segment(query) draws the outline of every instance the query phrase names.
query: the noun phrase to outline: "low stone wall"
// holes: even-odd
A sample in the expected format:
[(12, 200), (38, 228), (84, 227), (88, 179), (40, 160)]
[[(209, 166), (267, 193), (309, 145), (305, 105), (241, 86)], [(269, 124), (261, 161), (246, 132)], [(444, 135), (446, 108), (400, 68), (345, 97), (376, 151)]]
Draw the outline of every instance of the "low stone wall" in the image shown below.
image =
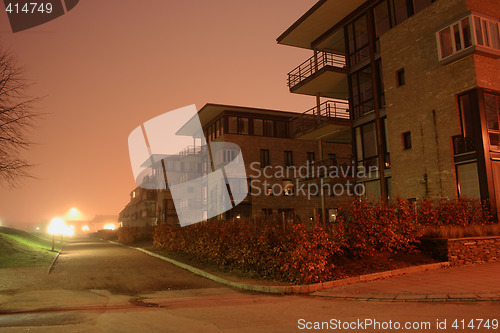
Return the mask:
[(461, 265), (494, 261), (500, 260), (500, 236), (491, 236), (489, 237), (476, 237), (449, 239), (423, 239), (421, 245), (422, 251), (429, 254), (436, 259), (450, 262), (450, 265)]

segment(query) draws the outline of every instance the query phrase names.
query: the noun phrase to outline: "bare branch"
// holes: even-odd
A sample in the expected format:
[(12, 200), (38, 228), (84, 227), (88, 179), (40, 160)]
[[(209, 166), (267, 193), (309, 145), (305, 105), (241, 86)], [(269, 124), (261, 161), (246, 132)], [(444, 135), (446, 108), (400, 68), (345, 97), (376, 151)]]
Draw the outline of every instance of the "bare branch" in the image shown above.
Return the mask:
[(26, 149), (32, 144), (28, 139), (29, 132), (41, 115), (34, 110), (35, 103), (39, 101), (39, 98), (34, 98), (26, 94), (31, 83), (24, 76), (25, 69), (17, 65), (16, 58), (12, 53), (5, 49), (0, 44), (0, 184), (5, 184), (11, 187), (15, 187), (20, 185), (21, 181), (27, 178), (33, 178), (30, 173), (32, 165), (27, 161), (21, 157), (21, 152)]

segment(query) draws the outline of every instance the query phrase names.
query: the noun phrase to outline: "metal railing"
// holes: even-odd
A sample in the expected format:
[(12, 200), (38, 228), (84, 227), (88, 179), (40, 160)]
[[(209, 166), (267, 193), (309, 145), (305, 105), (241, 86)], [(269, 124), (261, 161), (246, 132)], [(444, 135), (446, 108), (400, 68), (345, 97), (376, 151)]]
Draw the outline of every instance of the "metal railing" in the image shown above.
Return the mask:
[(318, 106), (314, 107), (295, 117), (290, 120), (290, 125), (292, 137), (298, 133), (302, 133), (317, 126), (317, 125), (329, 120), (338, 119), (343, 119), (347, 120), (351, 119), (349, 109), (349, 105), (347, 101), (326, 101)]
[(179, 152), (179, 156), (195, 155), (200, 153), (200, 152), (204, 151), (205, 147), (204, 149), (205, 146), (198, 146), (190, 145), (184, 148)]
[(453, 146), (454, 152), (455, 155), (467, 153), (476, 151), (476, 148), (472, 138), (470, 137), (465, 137), (462, 135), (457, 135), (452, 137)]
[(316, 57), (314, 56), (308, 59), (288, 73), (288, 87), (292, 88), (293, 87), (321, 69), (327, 66), (330, 66), (340, 68), (346, 68), (346, 61), (345, 56), (323, 51), (317, 53)]

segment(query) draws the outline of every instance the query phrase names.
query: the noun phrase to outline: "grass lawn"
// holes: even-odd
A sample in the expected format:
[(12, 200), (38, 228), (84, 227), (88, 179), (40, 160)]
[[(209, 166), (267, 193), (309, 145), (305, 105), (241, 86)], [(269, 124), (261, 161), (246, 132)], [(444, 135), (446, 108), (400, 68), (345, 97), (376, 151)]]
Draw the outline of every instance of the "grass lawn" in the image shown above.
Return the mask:
[[(0, 268), (13, 267), (21, 267), (48, 266), (57, 253), (51, 251), (52, 246), (52, 242), (50, 237), (43, 235), (37, 235), (14, 229), (4, 227), (0, 227)], [(56, 242), (55, 250), (58, 251), (61, 247), (61, 242)]]

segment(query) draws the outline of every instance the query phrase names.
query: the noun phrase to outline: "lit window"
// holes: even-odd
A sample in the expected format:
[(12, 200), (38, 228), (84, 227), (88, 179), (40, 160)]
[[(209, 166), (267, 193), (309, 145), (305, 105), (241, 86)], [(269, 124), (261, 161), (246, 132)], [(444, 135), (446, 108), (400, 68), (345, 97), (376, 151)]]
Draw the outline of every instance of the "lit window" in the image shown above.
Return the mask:
[(481, 50), (500, 55), (500, 37), (499, 24), (498, 20), (491, 19), (479, 16), (476, 14), (470, 14), (470, 15), (455, 22), (437, 32), (438, 49), (439, 53), (439, 59), (443, 60), (453, 55), (462, 53), (466, 50), (473, 50), (472, 46), (481, 48)]

